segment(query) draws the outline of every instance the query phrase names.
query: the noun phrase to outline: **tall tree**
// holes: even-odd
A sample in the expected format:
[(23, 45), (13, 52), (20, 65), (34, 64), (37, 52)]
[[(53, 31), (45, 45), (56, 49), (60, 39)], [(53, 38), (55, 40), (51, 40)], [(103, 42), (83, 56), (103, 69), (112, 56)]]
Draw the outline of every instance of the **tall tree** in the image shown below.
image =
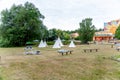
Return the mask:
[(43, 24), (42, 19), (44, 19), (44, 17), (40, 12), (38, 9), (39, 8), (36, 8), (34, 4), (27, 2), (23, 5), (13, 5), (9, 10), (7, 9), (2, 11), (1, 14), (1, 20), (2, 22), (0, 30), (2, 39), (1, 44), (1, 46), (21, 46), (26, 45), (24, 44), (28, 41), (31, 41), (35, 39), (38, 39), (38, 37), (43, 37), (40, 35), (40, 31), (43, 29), (45, 29)]
[(53, 40), (57, 39), (56, 29), (54, 28), (52, 29), (50, 29), (49, 32), (48, 39), (49, 41), (53, 41)]
[(120, 24), (116, 30), (115, 34), (115, 38), (120, 39)]
[(43, 27), (41, 27), (40, 35), (40, 39), (43, 40), (47, 40), (48, 38), (49, 33), (47, 27), (43, 25)]
[(49, 38), (47, 38), (51, 41), (52, 41), (58, 38), (59, 37), (63, 39), (64, 37), (64, 31), (61, 31), (63, 30), (52, 28), (54, 29), (50, 29), (49, 32)]
[(89, 40), (90, 42), (93, 38), (93, 36), (95, 31), (95, 27), (96, 26), (92, 25), (92, 19), (91, 18), (87, 18), (83, 20), (81, 21), (83, 22), (79, 23), (80, 27), (79, 31), (80, 39), (82, 43), (88, 43)]

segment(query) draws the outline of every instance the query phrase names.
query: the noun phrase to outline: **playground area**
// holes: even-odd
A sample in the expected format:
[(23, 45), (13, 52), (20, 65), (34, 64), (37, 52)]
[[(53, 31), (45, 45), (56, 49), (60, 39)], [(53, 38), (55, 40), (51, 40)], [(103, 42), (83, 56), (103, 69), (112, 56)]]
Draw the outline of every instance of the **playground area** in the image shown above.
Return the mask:
[[(41, 54), (37, 55), (28, 55), (24, 54), (24, 49), (25, 47), (6, 48), (0, 48), (0, 54), (1, 58), (0, 63), (0, 80), (120, 80), (120, 62), (116, 61), (111, 59), (111, 56), (120, 55), (120, 52), (116, 50), (114, 46), (113, 45), (113, 49), (110, 44), (92, 44), (88, 45), (76, 45), (76, 47), (75, 48), (71, 48), (66, 45), (61, 48), (57, 49), (56, 48), (52, 48), (52, 46), (47, 46), (49, 47), (43, 48), (33, 47), (34, 50), (39, 50)], [(68, 54), (60, 55), (62, 54), (57, 51), (62, 49), (69, 50), (73, 50), (72, 54)], [(96, 51), (88, 52), (84, 52), (84, 49), (99, 49)]]

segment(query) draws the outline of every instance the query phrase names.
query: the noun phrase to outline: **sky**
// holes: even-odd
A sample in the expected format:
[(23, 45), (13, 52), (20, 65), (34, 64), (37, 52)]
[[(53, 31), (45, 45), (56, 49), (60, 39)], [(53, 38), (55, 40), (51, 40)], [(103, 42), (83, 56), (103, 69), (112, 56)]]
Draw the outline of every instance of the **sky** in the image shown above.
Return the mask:
[(33, 3), (45, 17), (45, 19), (43, 21), (44, 25), (46, 25), (48, 29), (57, 28), (55, 29), (68, 30), (74, 30), (80, 28), (79, 23), (82, 22), (83, 19), (88, 18), (92, 18), (93, 20), (92, 19), (93, 26), (94, 24), (97, 29), (102, 28), (104, 28), (104, 22), (111, 22), (109, 21), (120, 19), (120, 0), (0, 0), (0, 12), (5, 9), (10, 9), (13, 4), (19, 5), (17, 4), (23, 4), (28, 1), (29, 2)]

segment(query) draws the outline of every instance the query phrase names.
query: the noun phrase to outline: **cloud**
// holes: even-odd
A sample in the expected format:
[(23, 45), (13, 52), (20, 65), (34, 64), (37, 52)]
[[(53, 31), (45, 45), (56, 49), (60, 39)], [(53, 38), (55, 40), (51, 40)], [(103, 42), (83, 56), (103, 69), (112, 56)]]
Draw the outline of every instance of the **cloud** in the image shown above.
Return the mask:
[[(119, 19), (120, 17), (120, 10), (119, 12), (120, 4), (119, 6), (120, 1), (118, 0), (29, 0), (29, 2), (31, 2), (36, 5), (35, 6), (39, 8), (40, 12), (45, 16), (44, 24), (50, 29), (51, 28), (56, 28), (68, 30), (74, 30), (78, 28), (79, 28), (79, 22), (83, 21), (81, 20), (87, 18), (89, 18), (87, 17), (93, 18), (93, 24), (98, 28), (103, 28), (104, 21), (105, 22), (107, 22), (112, 20)], [(23, 4), (28, 0), (0, 0), (0, 11), (6, 8), (10, 8), (14, 3), (17, 4)]]

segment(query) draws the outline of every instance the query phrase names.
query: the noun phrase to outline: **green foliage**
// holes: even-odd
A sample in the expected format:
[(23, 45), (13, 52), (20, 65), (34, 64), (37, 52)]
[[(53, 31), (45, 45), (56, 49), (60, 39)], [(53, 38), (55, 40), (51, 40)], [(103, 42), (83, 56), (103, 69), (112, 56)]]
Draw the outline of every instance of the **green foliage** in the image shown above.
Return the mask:
[(54, 41), (50, 41), (46, 43), (49, 45), (54, 45), (55, 42)]
[(68, 42), (66, 40), (67, 40), (71, 39), (70, 38), (70, 33), (67, 31), (61, 31), (63, 30), (52, 28), (54, 29), (50, 29), (49, 32), (48, 42), (49, 41), (48, 43), (47, 41), (48, 45), (53, 45), (54, 44), (54, 40), (56, 40), (59, 36), (61, 39), (61, 40), (65, 40), (64, 44), (68, 44)]
[(93, 26), (92, 23), (92, 19), (91, 18), (87, 18), (81, 21), (83, 22), (80, 23), (80, 27), (79, 31), (80, 39), (82, 43), (88, 43), (88, 41), (92, 41), (95, 30), (94, 24)]
[(56, 40), (58, 36), (56, 32), (58, 31), (54, 28), (52, 29), (50, 29), (49, 32), (48, 40), (51, 41), (55, 40), (55, 38)]
[(74, 44), (76, 45), (80, 45), (82, 43), (79, 41), (75, 41)]
[(64, 45), (69, 45), (70, 43), (70, 41), (68, 40), (66, 40), (64, 41), (63, 42)]
[(46, 35), (45, 29), (46, 31), (47, 29), (43, 24), (42, 19), (44, 19), (44, 17), (40, 12), (34, 5), (34, 4), (27, 2), (23, 5), (13, 5), (9, 10), (7, 9), (2, 11), (1, 14), (1, 20), (2, 22), (0, 30), (1, 34), (2, 41), (0, 42), (0, 46), (8, 46), (6, 47), (13, 46), (21, 46), (26, 45), (24, 44), (28, 41), (32, 41), (39, 38), (39, 39), (41, 38), (45, 38), (42, 36)]
[(58, 38), (59, 36), (61, 39), (68, 40), (70, 39), (70, 35), (69, 31), (61, 31), (63, 30), (52, 28), (54, 29), (50, 29), (49, 31), (49, 35), (48, 40), (51, 41), (52, 41)]
[(41, 40), (45, 40), (49, 38), (48, 37), (49, 31), (48, 31), (46, 26), (43, 25), (41, 28), (40, 33), (40, 38)]
[(79, 40), (81, 38), (79, 36), (75, 38), (75, 40)]
[(116, 30), (115, 35), (115, 37), (118, 39), (120, 39), (120, 24)]
[(69, 40), (70, 38), (70, 34), (65, 31), (63, 31), (63, 39), (65, 40)]

